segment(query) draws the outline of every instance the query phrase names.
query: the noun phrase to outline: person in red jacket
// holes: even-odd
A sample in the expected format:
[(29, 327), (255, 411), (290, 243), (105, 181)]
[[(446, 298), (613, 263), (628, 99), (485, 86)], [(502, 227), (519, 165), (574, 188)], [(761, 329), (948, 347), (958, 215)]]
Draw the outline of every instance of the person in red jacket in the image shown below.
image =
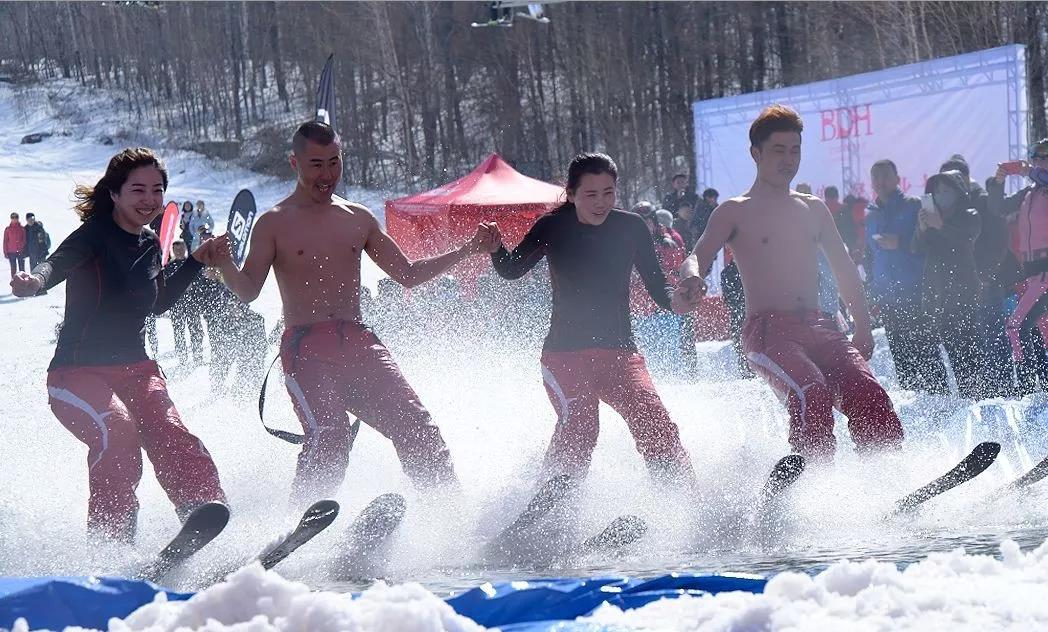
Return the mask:
[[(75, 193), (82, 224), (32, 273), (19, 272), (11, 282), (15, 296), (31, 296), (66, 281), (65, 315), (53, 360), (48, 368), (47, 387), (50, 407), (61, 424), (88, 448), (88, 531), (94, 536), (128, 542), (134, 539), (139, 505), (135, 491), (142, 474), (142, 449), (150, 459), (157, 478), (182, 521), (202, 503), (225, 500), (214, 462), (201, 441), (187, 430), (167, 392), (166, 381), (158, 365), (145, 354), (144, 331), (147, 315), (166, 312), (209, 261), (206, 247), (192, 254), (174, 275), (163, 277), (159, 239), (147, 226), (161, 211), (169, 177), (161, 160), (148, 148), (131, 148), (114, 156), (96, 186), (78, 186)], [(49, 458), (46, 448), (41, 450), (42, 458)]]
[(12, 280), (18, 272), (25, 272), (25, 259), (27, 255), (27, 244), (25, 227), (20, 222), (19, 213), (12, 213), (10, 217), (10, 223), (4, 230), (3, 248), (5, 257), (9, 260), (11, 268), (11, 274)]
[[(630, 310), (635, 330), (636, 337), (653, 375), (680, 378), (691, 374), (688, 356), (682, 338), (682, 317), (660, 308), (650, 296), (639, 274), (635, 269), (631, 277), (630, 294)], [(640, 202), (630, 210), (643, 219), (651, 236), (660, 267), (670, 287), (675, 288), (677, 284), (677, 272), (686, 255), (682, 239), (678, 233), (659, 220), (659, 214), (669, 215), (669, 223), (672, 224), (672, 215), (664, 209), (656, 211), (649, 202)], [(689, 327), (691, 348), (694, 352), (694, 330)]]

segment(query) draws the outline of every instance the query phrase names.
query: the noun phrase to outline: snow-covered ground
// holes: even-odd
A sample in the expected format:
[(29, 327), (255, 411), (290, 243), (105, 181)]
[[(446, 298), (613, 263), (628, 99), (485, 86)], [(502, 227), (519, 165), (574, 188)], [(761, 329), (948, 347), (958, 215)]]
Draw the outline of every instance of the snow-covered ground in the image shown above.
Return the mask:
[[(444, 433), (466, 491), (466, 502), (452, 505), (414, 493), (387, 441), (365, 426), (354, 450), (345, 484), (336, 497), (343, 511), (334, 526), (279, 566), (280, 576), (250, 568), (202, 593), (193, 603), (151, 605), (111, 630), (476, 630), (446, 609), (438, 597), (482, 581), (530, 576), (733, 571), (763, 572), (824, 568), (845, 557), (856, 563), (835, 565), (816, 577), (780, 575), (763, 596), (727, 595), (654, 604), (635, 612), (599, 611), (594, 621), (655, 629), (1030, 629), (1048, 621), (1045, 549), (1024, 555), (1007, 543), (1002, 561), (957, 553), (937, 555), (900, 573), (892, 566), (965, 545), (971, 552), (994, 555), (1001, 540), (1010, 536), (1027, 551), (1041, 544), (1047, 531), (1046, 489), (1035, 487), (1025, 498), (998, 494), (999, 487), (1048, 454), (1046, 401), (1039, 397), (975, 406), (953, 398), (918, 397), (896, 389), (882, 337), (873, 364), (901, 411), (908, 437), (904, 453), (861, 458), (852, 452), (845, 423), (838, 424), (839, 454), (833, 467), (810, 469), (792, 491), (781, 522), (764, 529), (745, 520), (761, 481), (774, 461), (787, 452), (784, 411), (763, 383), (732, 378), (724, 344), (702, 344), (703, 382), (658, 384), (703, 483), (700, 503), (653, 489), (621, 418), (602, 408), (602, 431), (577, 515), (580, 535), (588, 535), (624, 512), (645, 517), (652, 530), (632, 552), (613, 558), (566, 560), (542, 570), (492, 565), (481, 560), (482, 542), (518, 512), (532, 482), (525, 476), (541, 457), (556, 420), (539, 377), (537, 346), (475, 338), (467, 330), (452, 338), (389, 346)], [(0, 447), (4, 491), (0, 496), (0, 575), (122, 574), (144, 559), (178, 527), (175, 515), (147, 466), (139, 491), (142, 506), (138, 541), (133, 550), (93, 545), (85, 540), (86, 449), (60, 426), (48, 408), (44, 384), (65, 294), (61, 287), (42, 297), (18, 300), (0, 288), (0, 415), (6, 431)], [(182, 589), (202, 589), (242, 563), (294, 520), (284, 512), (297, 449), (264, 433), (253, 401), (212, 397), (205, 367), (171, 380), (170, 392), (187, 426), (205, 442), (216, 461), (234, 513), (228, 530), (171, 583)], [(9, 86), (0, 84), (0, 211), (34, 211), (57, 243), (78, 224), (69, 202), (74, 184), (95, 181), (118, 146), (100, 146), (97, 137), (117, 131), (97, 104), (82, 109), (74, 122), (45, 98), (25, 116)], [(335, 593), (368, 587), (332, 573), (324, 562), (344, 526), (374, 495), (397, 490), (408, 497), (409, 509), (383, 571), (392, 587), (375, 587), (353, 602)], [(204, 199), (220, 224), (237, 190), (249, 187), (264, 208), (290, 190), (291, 182), (265, 178), (189, 152), (160, 150), (171, 172), (170, 200)], [(881, 518), (897, 498), (948, 470), (978, 440), (1001, 440), (1002, 456), (985, 474), (904, 521)], [(266, 419), (289, 430), (298, 426), (285, 393), (271, 383)], [(272, 327), (279, 313), (279, 299), (272, 281), (254, 306)], [(174, 375), (170, 325), (160, 319), (161, 364)], [(18, 145), (22, 135), (44, 129), (70, 130), (36, 145)], [(381, 214), (383, 192), (355, 191), (351, 195)], [(369, 262), (364, 277), (372, 286), (380, 274)]]

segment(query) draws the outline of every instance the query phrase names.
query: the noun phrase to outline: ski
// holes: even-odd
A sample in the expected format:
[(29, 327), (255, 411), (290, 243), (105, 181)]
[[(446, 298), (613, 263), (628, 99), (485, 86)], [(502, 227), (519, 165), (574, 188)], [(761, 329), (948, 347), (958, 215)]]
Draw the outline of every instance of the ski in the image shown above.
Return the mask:
[(404, 497), (396, 493), (388, 493), (379, 496), (370, 502), (352, 522), (344, 540), (328, 562), (328, 572), (334, 577), (348, 581), (363, 581), (369, 579), (374, 579), (380, 575), (383, 561), (376, 555), (397, 529), (403, 519), (406, 509), (406, 503)]
[(350, 526), (346, 549), (352, 555), (365, 557), (375, 551), (390, 537), (400, 524), (406, 511), (406, 501), (402, 495), (395, 493), (387, 493), (379, 496), (370, 502), (361, 512)]
[(793, 484), (798, 479), (805, 469), (806, 461), (803, 456), (796, 454), (791, 454), (781, 458), (775, 465), (762, 488), (761, 503), (766, 504), (781, 494)]
[(976, 477), (988, 468), (996, 460), (1001, 448), (1000, 444), (995, 442), (984, 442), (977, 445), (972, 452), (947, 473), (915, 491), (898, 501), (891, 515), (897, 515), (914, 510), (927, 501)]
[(573, 483), (569, 475), (563, 474), (553, 477), (541, 485), (516, 520), (500, 532), (487, 547), (502, 550), (505, 544), (518, 536), (533, 525), (541, 518), (546, 515), (558, 504), (563, 500), (574, 487)]
[(225, 504), (218, 502), (208, 502), (198, 507), (191, 512), (176, 535), (165, 548), (158, 553), (154, 560), (134, 574), (134, 577), (156, 583), (172, 570), (182, 564), (221, 533), (229, 519), (229, 509)]
[(339, 511), (339, 504), (333, 500), (322, 500), (315, 503), (306, 510), (295, 529), (278, 542), (258, 556), (258, 560), (266, 570), (272, 568), (325, 529), (335, 520)]
[(620, 549), (634, 543), (646, 534), (648, 527), (646, 522), (637, 515), (623, 515), (615, 519), (601, 532), (585, 541), (581, 547), (581, 554), (605, 553)]
[(1008, 491), (1018, 491), (1030, 486), (1048, 476), (1048, 456), (1029, 471), (1017, 479), (1011, 482), (1005, 489)]

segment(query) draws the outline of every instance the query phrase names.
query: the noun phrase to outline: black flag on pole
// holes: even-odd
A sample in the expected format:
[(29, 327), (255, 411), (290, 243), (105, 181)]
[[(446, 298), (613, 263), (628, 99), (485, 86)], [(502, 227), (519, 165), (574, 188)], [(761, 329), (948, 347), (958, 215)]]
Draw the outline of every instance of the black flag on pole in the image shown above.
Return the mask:
[(326, 123), (335, 129), (334, 113), (335, 115), (335, 94), (333, 80), (333, 62), (334, 54), (331, 54), (328, 58), (321, 73), (316, 94), (316, 110), (315, 121)]

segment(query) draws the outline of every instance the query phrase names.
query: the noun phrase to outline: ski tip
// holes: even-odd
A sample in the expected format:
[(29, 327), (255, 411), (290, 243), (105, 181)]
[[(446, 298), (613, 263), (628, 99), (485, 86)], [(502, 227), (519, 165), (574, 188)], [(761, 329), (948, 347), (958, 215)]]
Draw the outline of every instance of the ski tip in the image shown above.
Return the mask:
[(304, 515), (311, 518), (316, 519), (321, 517), (325, 517), (330, 515), (330, 519), (333, 521), (340, 509), (339, 503), (330, 499), (323, 499), (312, 504), (306, 511)]
[(187, 517), (185, 523), (201, 521), (211, 524), (220, 524), (223, 528), (228, 521), (230, 516), (230, 509), (225, 503), (217, 501), (212, 501), (203, 504), (195, 508)]
[(612, 523), (614, 527), (622, 531), (633, 535), (635, 539), (639, 539), (647, 532), (648, 528), (647, 522), (642, 518), (636, 515), (628, 514), (618, 518)]
[(380, 495), (369, 504), (375, 506), (382, 506), (386, 512), (402, 514), (406, 511), (406, 501), (403, 495), (393, 492)]
[(636, 515), (628, 514), (615, 518), (602, 532), (586, 541), (583, 545), (583, 550), (591, 553), (596, 552), (602, 552), (607, 553), (633, 544), (642, 538), (648, 531), (648, 525), (642, 518)]
[(979, 444), (973, 449), (972, 453), (979, 461), (987, 461), (991, 463), (996, 459), (1001, 449), (1000, 443), (991, 441), (987, 441)]
[(806, 467), (806, 458), (799, 454), (790, 454), (781, 458), (777, 463), (774, 470), (778, 472), (791, 473), (795, 473), (799, 474)]
[(781, 458), (774, 466), (768, 480), (778, 484), (790, 484), (797, 480), (804, 470), (806, 465), (806, 459), (802, 456), (798, 454), (790, 454)]

